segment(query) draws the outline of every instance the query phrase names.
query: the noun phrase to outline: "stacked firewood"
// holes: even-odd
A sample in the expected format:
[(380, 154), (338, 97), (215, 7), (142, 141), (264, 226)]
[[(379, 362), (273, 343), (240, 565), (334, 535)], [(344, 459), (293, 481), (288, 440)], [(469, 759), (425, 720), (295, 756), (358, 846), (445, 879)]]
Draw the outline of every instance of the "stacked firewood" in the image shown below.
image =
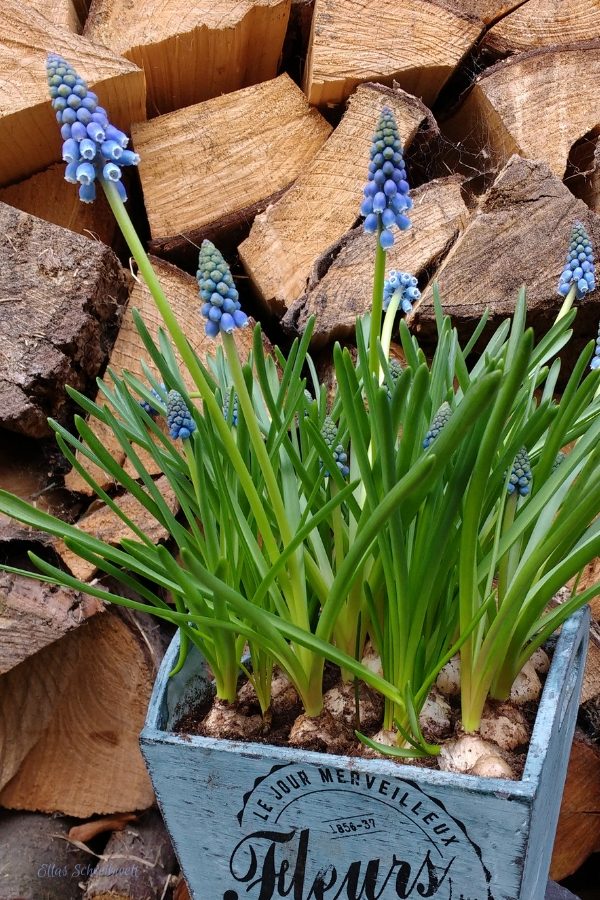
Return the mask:
[[(96, 380), (110, 366), (140, 374), (144, 352), (129, 309), (137, 307), (154, 335), (160, 323), (146, 286), (130, 270), (127, 252), (104, 197), (84, 205), (64, 179), (60, 134), (48, 98), (44, 59), (50, 50), (66, 57), (96, 92), (114, 124), (128, 133), (142, 162), (127, 182), (130, 212), (149, 249), (168, 298), (201, 359), (207, 352), (195, 280), (198, 246), (205, 237), (215, 241), (231, 262), (246, 310), (262, 322), (270, 338), (285, 347), (316, 316), (312, 350), (323, 383), (331, 383), (333, 341), (352, 345), (355, 319), (370, 307), (374, 237), (364, 234), (358, 219), (371, 136), (383, 104), (392, 108), (400, 127), (414, 203), (411, 230), (396, 238), (387, 265), (416, 275), (423, 295), (407, 319), (427, 353), (435, 339), (432, 281), (437, 278), (445, 307), (464, 341), (487, 306), (490, 312), (486, 335), (512, 313), (519, 286), (527, 283), (529, 320), (540, 337), (563, 302), (556, 290), (573, 221), (581, 219), (600, 253), (600, 7), (581, 0), (404, 0), (400, 8), (383, 0), (177, 0), (20, 0), (4, 0), (0, 16), (0, 486), (116, 545), (127, 534), (120, 521), (59, 453), (47, 417), (72, 428), (75, 406), (66, 393), (67, 384), (94, 397)], [(0, 898), (77, 897), (134, 900), (185, 896), (136, 742), (169, 633), (144, 616), (110, 608), (88, 595), (0, 572)], [(554, 853), (552, 877), (562, 880), (600, 848), (600, 600), (596, 600), (581, 710)], [(55, 540), (0, 517), (0, 561), (16, 568), (29, 568), (28, 548), (90, 582), (99, 573)], [(579, 351), (598, 331), (600, 292), (582, 300), (561, 377), (568, 374)], [(157, 542), (169, 541), (132, 495), (115, 493), (116, 501)], [(94, 426), (105, 447), (122, 463), (123, 453), (107, 430)], [(172, 510), (176, 502), (161, 471), (150, 471)], [(600, 560), (583, 573), (582, 587), (599, 579)], [(117, 486), (90, 465), (89, 472), (111, 494)]]

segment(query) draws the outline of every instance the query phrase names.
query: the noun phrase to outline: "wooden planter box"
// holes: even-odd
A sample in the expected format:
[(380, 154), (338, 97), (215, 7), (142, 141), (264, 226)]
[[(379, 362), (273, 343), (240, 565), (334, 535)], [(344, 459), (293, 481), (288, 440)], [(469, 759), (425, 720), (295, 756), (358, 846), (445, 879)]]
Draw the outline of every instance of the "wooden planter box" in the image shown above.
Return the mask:
[(285, 897), (295, 900), (382, 900), (431, 897), (440, 900), (543, 900), (584, 670), (590, 612), (586, 606), (563, 626), (545, 686), (521, 782), (452, 774), (379, 760), (368, 760), (253, 744), (174, 734), (169, 731), (173, 715), (209, 689), (200, 654), (192, 652), (180, 674), (168, 680), (178, 654), (178, 638), (174, 640), (161, 666), (140, 743), (159, 803), (194, 900), (268, 900)]

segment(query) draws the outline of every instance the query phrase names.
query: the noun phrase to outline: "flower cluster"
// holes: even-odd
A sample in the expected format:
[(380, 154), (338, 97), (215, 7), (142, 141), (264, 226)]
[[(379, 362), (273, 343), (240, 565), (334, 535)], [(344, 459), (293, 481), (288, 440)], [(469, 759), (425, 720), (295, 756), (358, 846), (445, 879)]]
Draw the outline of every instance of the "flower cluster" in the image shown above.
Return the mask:
[(207, 336), (216, 337), (220, 330), (230, 334), (237, 328), (245, 328), (248, 323), (248, 318), (241, 308), (237, 291), (229, 268), (222, 255), (212, 242), (204, 240), (200, 248), (197, 279), (200, 290), (199, 295), (203, 303), (201, 311), (206, 320), (205, 328)]
[(431, 427), (427, 433), (423, 442), (423, 446), (426, 450), (439, 434), (441, 430), (448, 421), (452, 413), (452, 412), (449, 402), (443, 402), (436, 413), (432, 422)]
[(135, 152), (126, 149), (129, 139), (125, 134), (110, 124), (106, 112), (98, 103), (98, 96), (87, 88), (87, 84), (63, 58), (53, 53), (49, 53), (46, 64), (49, 90), (57, 120), (61, 126), (61, 133), (63, 140), (62, 157), (66, 164), (65, 180), (71, 183), (79, 183), (79, 197), (83, 202), (92, 203), (96, 196), (95, 179), (103, 179), (115, 183), (122, 201), (127, 199), (125, 190), (120, 180), (122, 175), (121, 166), (137, 165), (141, 159)]
[[(392, 383), (392, 387), (395, 387), (398, 380), (403, 370), (401, 364), (395, 359), (390, 359), (388, 366), (390, 375)], [(388, 398), (392, 399), (391, 398), (391, 391), (388, 385), (387, 390)]]
[[(234, 396), (232, 411), (232, 417), (231, 419), (232, 425), (237, 426), (238, 424), (238, 398), (236, 393)], [(227, 422), (229, 413), (229, 393), (227, 393), (224, 400), (222, 409), (224, 418)]]
[(599, 325), (598, 332), (594, 354), (589, 367), (593, 370), (600, 366), (600, 323)]
[(174, 439), (180, 438), (185, 439), (189, 438), (192, 432), (196, 430), (196, 425), (192, 418), (191, 414), (181, 394), (174, 390), (168, 392), (167, 407), (167, 423), (169, 428), (170, 436)]
[(370, 159), (367, 184), (364, 189), (364, 200), (361, 206), (361, 214), (365, 216), (364, 229), (367, 233), (375, 233), (381, 225), (382, 229), (379, 238), (380, 246), (386, 251), (394, 244), (394, 237), (390, 229), (394, 223), (401, 230), (407, 230), (412, 225), (406, 213), (413, 205), (408, 195), (409, 191), (398, 128), (393, 112), (388, 106), (383, 106), (370, 151)]
[(559, 465), (563, 462), (566, 457), (566, 455), (561, 451), (559, 451), (556, 457), (551, 470), (553, 472), (557, 469)]
[(532, 477), (529, 458), (526, 448), (522, 447), (516, 455), (507, 488), (509, 494), (513, 494), (516, 488), (521, 497), (530, 493), (530, 484)]
[(595, 289), (594, 268), (594, 256), (590, 239), (586, 229), (580, 221), (575, 221), (572, 229), (570, 244), (565, 266), (559, 280), (558, 293), (566, 297), (573, 283), (577, 285), (576, 299), (581, 300), (585, 294)]
[[(158, 416), (158, 411), (149, 403), (145, 399), (140, 399), (139, 404), (146, 413), (152, 417)], [(162, 402), (162, 399), (159, 393), (155, 389), (151, 389), (151, 394), (157, 399)], [(165, 384), (161, 382), (161, 389), (166, 390)]]
[[(347, 465), (347, 457), (342, 444), (337, 443), (337, 428), (330, 416), (326, 416), (321, 430), (321, 434), (328, 446), (332, 450), (332, 454), (337, 466), (340, 470), (342, 475), (345, 476), (349, 474), (349, 468)], [(325, 475), (331, 474), (326, 470)]]
[(396, 291), (400, 291), (400, 306), (403, 312), (407, 315), (412, 309), (412, 304), (421, 297), (421, 293), (417, 287), (417, 278), (409, 273), (391, 270), (388, 277), (384, 282), (383, 305), (383, 310), (387, 310), (392, 297)]

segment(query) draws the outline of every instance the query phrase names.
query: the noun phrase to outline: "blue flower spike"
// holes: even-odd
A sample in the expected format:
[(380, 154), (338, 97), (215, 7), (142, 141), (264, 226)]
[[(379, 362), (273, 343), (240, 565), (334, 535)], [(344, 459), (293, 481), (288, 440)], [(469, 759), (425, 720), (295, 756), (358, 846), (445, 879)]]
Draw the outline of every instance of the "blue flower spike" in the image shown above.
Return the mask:
[(365, 216), (364, 229), (366, 233), (375, 233), (381, 224), (382, 229), (379, 238), (380, 245), (385, 251), (394, 244), (394, 236), (390, 228), (395, 224), (402, 232), (412, 226), (407, 214), (413, 205), (408, 195), (409, 189), (398, 128), (394, 114), (388, 106), (383, 106), (370, 150), (370, 159), (367, 184), (364, 189), (364, 200), (360, 208), (361, 215)]
[(63, 58), (54, 53), (49, 53), (46, 63), (47, 75), (50, 95), (63, 140), (63, 160), (67, 163), (65, 178), (69, 183), (80, 183), (79, 195), (82, 202), (90, 203), (95, 199), (96, 191), (95, 180), (100, 177), (115, 184), (122, 201), (128, 199), (121, 181), (121, 166), (139, 164), (140, 158), (136, 153), (125, 149), (129, 140), (127, 136), (110, 124), (106, 112), (98, 103), (98, 96), (87, 88), (87, 84)]
[(401, 364), (395, 359), (390, 359), (388, 365), (392, 386), (393, 387), (386, 386), (388, 398), (391, 400), (392, 395), (392, 391), (396, 386), (398, 380), (403, 370)]
[[(159, 414), (157, 410), (149, 403), (145, 399), (140, 399), (139, 404), (145, 412), (149, 415), (154, 418)], [(162, 399), (159, 393), (155, 389), (151, 389), (151, 394), (162, 403)], [(161, 389), (166, 391), (166, 387), (164, 383), (161, 383)]]
[(200, 298), (203, 302), (201, 312), (206, 320), (205, 329), (207, 336), (215, 338), (221, 331), (230, 334), (237, 328), (245, 328), (248, 324), (248, 318), (242, 310), (235, 284), (229, 268), (222, 255), (212, 242), (204, 240), (201, 246), (197, 274)]
[(174, 390), (168, 392), (167, 407), (167, 422), (171, 438), (175, 440), (179, 438), (183, 440), (188, 439), (192, 432), (196, 430), (196, 425), (186, 404), (181, 394)]
[(600, 325), (599, 323), (598, 333), (593, 357), (590, 364), (590, 368), (593, 370), (600, 367)]
[[(321, 430), (321, 434), (331, 451), (337, 466), (343, 476), (347, 476), (350, 470), (347, 464), (348, 457), (342, 445), (337, 442), (337, 428), (330, 416), (326, 416)], [(330, 473), (326, 470), (324, 475), (328, 476)]]
[(412, 310), (413, 304), (422, 296), (417, 286), (417, 278), (409, 273), (395, 270), (391, 270), (388, 277), (384, 282), (383, 303), (383, 311), (387, 310), (393, 295), (396, 291), (400, 291), (400, 306), (403, 312), (407, 314)]
[(583, 224), (579, 221), (575, 221), (572, 229), (570, 243), (565, 265), (559, 281), (558, 293), (563, 296), (567, 295), (573, 284), (577, 286), (576, 299), (580, 300), (588, 293), (595, 289), (595, 277), (594, 256), (589, 236)]
[(556, 457), (551, 470), (553, 472), (557, 469), (559, 465), (563, 462), (566, 457), (565, 453), (561, 451), (559, 451)]
[(448, 402), (443, 402), (434, 417), (430, 429), (427, 433), (423, 442), (424, 449), (428, 448), (439, 434), (441, 430), (448, 421), (452, 413), (452, 410)]
[(529, 458), (526, 448), (522, 447), (516, 455), (507, 488), (509, 494), (513, 494), (517, 490), (519, 495), (524, 496), (528, 495), (531, 489), (530, 484), (532, 477)]
[[(232, 425), (237, 427), (238, 423), (238, 398), (236, 393), (234, 396), (231, 421)], [(227, 422), (229, 415), (229, 392), (225, 397), (222, 409), (224, 418)]]

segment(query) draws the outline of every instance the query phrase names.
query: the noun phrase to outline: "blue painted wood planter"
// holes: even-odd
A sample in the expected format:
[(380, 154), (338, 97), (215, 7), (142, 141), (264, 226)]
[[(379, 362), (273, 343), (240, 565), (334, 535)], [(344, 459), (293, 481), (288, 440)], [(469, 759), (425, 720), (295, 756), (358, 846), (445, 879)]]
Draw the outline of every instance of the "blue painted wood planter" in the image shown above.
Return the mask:
[(305, 751), (175, 734), (168, 731), (177, 707), (184, 708), (194, 696), (209, 690), (200, 653), (191, 653), (180, 675), (167, 679), (179, 653), (175, 638), (161, 667), (140, 741), (156, 794), (194, 900), (278, 900), (388, 900), (431, 897), (440, 900), (543, 900), (581, 688), (588, 639), (589, 613), (587, 606), (564, 624), (545, 686), (521, 782), (452, 774), (385, 761), (343, 757)]

